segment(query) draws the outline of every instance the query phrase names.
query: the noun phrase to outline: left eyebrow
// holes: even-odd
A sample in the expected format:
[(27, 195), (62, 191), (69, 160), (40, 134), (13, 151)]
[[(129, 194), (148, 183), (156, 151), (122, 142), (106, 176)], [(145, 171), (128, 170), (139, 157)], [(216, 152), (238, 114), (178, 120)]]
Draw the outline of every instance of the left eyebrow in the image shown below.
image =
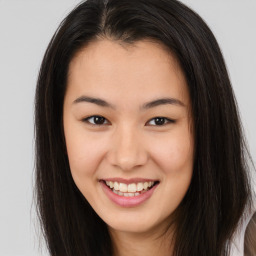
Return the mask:
[(159, 99), (146, 103), (142, 105), (141, 109), (147, 109), (155, 107), (160, 105), (164, 105), (168, 104), (180, 106), (185, 107), (185, 104), (181, 101), (177, 99), (173, 98), (163, 98)]

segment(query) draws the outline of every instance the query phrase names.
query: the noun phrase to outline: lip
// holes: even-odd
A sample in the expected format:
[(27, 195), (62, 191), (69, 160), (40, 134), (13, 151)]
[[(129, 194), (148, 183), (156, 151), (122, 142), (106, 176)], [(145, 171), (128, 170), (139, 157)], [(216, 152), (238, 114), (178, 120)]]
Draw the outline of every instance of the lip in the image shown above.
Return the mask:
[(152, 188), (145, 192), (137, 196), (131, 197), (126, 197), (115, 194), (105, 183), (104, 181), (116, 181), (126, 183), (132, 183), (140, 182), (153, 181), (155, 180), (151, 180), (139, 179), (139, 181), (134, 181), (138, 179), (133, 179), (129, 180), (118, 179), (111, 179), (101, 180), (100, 183), (102, 188), (104, 192), (111, 201), (118, 205), (122, 207), (127, 207), (125, 208), (131, 207), (135, 207), (140, 205), (149, 199), (153, 194), (156, 188), (158, 187), (159, 183), (153, 186)]

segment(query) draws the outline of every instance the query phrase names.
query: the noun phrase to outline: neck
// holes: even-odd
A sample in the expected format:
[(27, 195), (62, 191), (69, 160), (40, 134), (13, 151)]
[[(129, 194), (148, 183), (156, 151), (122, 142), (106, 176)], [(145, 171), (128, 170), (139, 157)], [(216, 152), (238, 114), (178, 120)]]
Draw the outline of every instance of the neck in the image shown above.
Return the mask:
[(173, 249), (172, 231), (170, 230), (167, 232), (159, 234), (159, 232), (155, 232), (135, 233), (120, 231), (114, 230), (109, 227), (111, 238), (113, 242), (114, 256), (139, 256), (143, 255), (152, 256), (171, 256)]

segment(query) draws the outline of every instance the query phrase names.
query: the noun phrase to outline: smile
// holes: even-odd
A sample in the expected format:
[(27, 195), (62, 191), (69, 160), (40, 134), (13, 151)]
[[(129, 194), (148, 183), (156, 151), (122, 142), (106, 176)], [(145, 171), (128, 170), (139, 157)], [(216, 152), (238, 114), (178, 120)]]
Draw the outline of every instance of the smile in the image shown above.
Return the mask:
[(128, 184), (111, 181), (105, 181), (106, 185), (116, 194), (120, 196), (131, 197), (137, 196), (141, 194), (142, 193), (144, 193), (149, 190), (153, 186), (155, 182), (152, 181), (148, 182), (144, 182), (134, 183)]
[(155, 189), (158, 185), (160, 181), (146, 181), (132, 182), (124, 181), (120, 182), (112, 180), (101, 180), (102, 189), (111, 201), (112, 201), (116, 204), (123, 207), (133, 207), (137, 206), (141, 204), (151, 197)]

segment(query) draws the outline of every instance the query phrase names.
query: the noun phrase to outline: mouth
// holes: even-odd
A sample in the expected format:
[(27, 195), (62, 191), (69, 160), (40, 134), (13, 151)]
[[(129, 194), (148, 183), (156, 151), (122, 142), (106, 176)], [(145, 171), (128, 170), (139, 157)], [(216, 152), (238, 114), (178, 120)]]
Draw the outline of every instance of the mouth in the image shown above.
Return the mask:
[(131, 207), (136, 206), (142, 203), (151, 197), (154, 192), (154, 191), (159, 184), (160, 183), (159, 181), (147, 180), (132, 181), (122, 180), (100, 180), (103, 190), (108, 197), (112, 201), (120, 206), (125, 207)]
[(160, 182), (158, 181), (149, 181), (134, 183), (127, 184), (125, 183), (114, 181), (104, 181), (106, 180), (102, 181), (112, 190), (112, 192), (120, 196), (129, 197), (139, 196), (139, 195), (144, 193), (151, 189)]

